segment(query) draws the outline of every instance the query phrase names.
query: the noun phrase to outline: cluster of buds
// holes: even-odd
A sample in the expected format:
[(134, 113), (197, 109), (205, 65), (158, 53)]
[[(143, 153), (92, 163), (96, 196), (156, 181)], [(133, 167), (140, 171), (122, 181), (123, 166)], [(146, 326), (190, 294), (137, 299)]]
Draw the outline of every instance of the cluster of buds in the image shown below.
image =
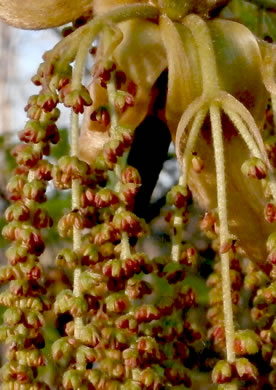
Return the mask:
[[(57, 265), (67, 270), (74, 278), (74, 289), (63, 290), (57, 297), (54, 307), (57, 317), (65, 319), (63, 336), (53, 344), (52, 351), (53, 358), (63, 371), (61, 387), (67, 390), (90, 387), (96, 390), (123, 389), (160, 389), (167, 385), (171, 387), (186, 386), (190, 387), (191, 383), (188, 372), (184, 365), (189, 356), (189, 347), (194, 348), (202, 339), (202, 331), (192, 318), (183, 321), (190, 309), (196, 305), (196, 298), (194, 290), (185, 284), (184, 279), (187, 272), (195, 270), (197, 253), (193, 246), (181, 245), (179, 262), (173, 262), (168, 258), (149, 259), (146, 254), (136, 252), (134, 246), (137, 240), (147, 232), (147, 227), (144, 221), (133, 213), (134, 198), (142, 182), (139, 173), (134, 167), (127, 166), (122, 155), (130, 148), (134, 135), (133, 131), (118, 124), (113, 129), (112, 136), (94, 163), (90, 167), (75, 157), (62, 157), (53, 173), (55, 183), (59, 189), (67, 189), (72, 187), (72, 183), (78, 180), (79, 196), (79, 208), (71, 211), (59, 221), (58, 226), (61, 237), (71, 237), (77, 229), (80, 233), (81, 243), (79, 248), (61, 250), (57, 257)], [(121, 100), (122, 94), (118, 89), (125, 85), (132, 85), (114, 65), (111, 65), (95, 75), (102, 80), (103, 87), (109, 89), (109, 83), (113, 83)], [(188, 193), (184, 187), (176, 186), (168, 196), (168, 202), (186, 221)], [(158, 290), (157, 279), (167, 284), (169, 294), (162, 295)], [(112, 189), (105, 185), (109, 177), (112, 170), (116, 182)], [(103, 109), (100, 115), (92, 113), (91, 121), (103, 120)], [(114, 104), (118, 115), (123, 111)], [(117, 103), (117, 94), (112, 102)], [(76, 282), (75, 276), (78, 271), (79, 275)]]
[[(252, 293), (251, 298), (253, 307), (251, 310), (251, 317), (257, 334), (260, 341), (259, 344), (261, 350), (262, 362), (260, 367), (267, 366), (267, 368), (263, 374), (264, 377), (269, 384), (274, 387), (276, 383), (276, 342), (275, 311), (276, 293), (275, 282), (269, 278), (268, 274), (269, 274), (270, 267), (269, 266), (267, 272), (256, 270), (254, 271), (255, 277), (251, 278)], [(271, 274), (274, 271), (270, 271)]]
[(43, 353), (45, 342), (42, 329), (45, 324), (44, 312), (50, 309), (51, 303), (47, 296), (47, 291), (45, 287), (43, 271), (39, 258), (45, 247), (41, 229), (50, 228), (54, 222), (42, 205), (46, 200), (47, 182), (52, 179), (53, 165), (43, 156), (48, 156), (50, 152), (50, 145), (59, 142), (59, 133), (55, 123), (59, 116), (59, 111), (56, 107), (58, 100), (56, 94), (42, 87), (41, 94), (30, 97), (26, 110), (29, 119), (19, 136), (22, 143), (14, 148), (12, 152), (17, 164), (14, 174), (7, 186), (11, 202), (4, 215), (7, 223), (2, 232), (4, 238), (11, 242), (11, 246), (7, 249), (6, 256), (9, 264), (0, 268), (0, 277), (1, 285), (9, 282), (9, 288), (0, 294), (1, 305), (6, 306), (3, 325), (1, 325), (1, 341), (7, 343), (7, 361), (1, 372), (3, 388), (11, 389), (17, 386), (21, 388), (48, 389), (48, 384), (42, 382), (37, 375), (37, 369), (47, 363), (46, 357)]
[(246, 386), (252, 386), (253, 384), (253, 388), (262, 388), (260, 387), (254, 387), (255, 385), (260, 386), (259, 375), (258, 371), (254, 365), (246, 358), (238, 358), (232, 364), (224, 360), (218, 361), (215, 366), (212, 373), (212, 379), (214, 383), (219, 385), (217, 390), (237, 390)]

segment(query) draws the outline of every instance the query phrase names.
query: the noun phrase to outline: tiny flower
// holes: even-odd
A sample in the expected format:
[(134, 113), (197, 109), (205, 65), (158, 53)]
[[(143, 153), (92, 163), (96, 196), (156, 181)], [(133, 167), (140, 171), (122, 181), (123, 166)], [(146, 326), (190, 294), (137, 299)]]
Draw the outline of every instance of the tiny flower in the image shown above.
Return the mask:
[(22, 247), (22, 246), (18, 244), (13, 244), (15, 245), (12, 245), (7, 249), (5, 253), (8, 260), (11, 265), (15, 265), (19, 262), (25, 262), (27, 259), (28, 255), (28, 251), (26, 247)]
[(10, 326), (10, 327), (14, 326), (20, 322), (22, 316), (22, 312), (20, 309), (16, 308), (8, 308), (4, 313), (3, 317), (4, 323)]
[(115, 164), (117, 163), (117, 159), (123, 155), (124, 149), (124, 147), (123, 142), (117, 139), (112, 139), (108, 142), (107, 142), (102, 152), (103, 153), (103, 157), (109, 169), (113, 169)]
[(144, 337), (139, 337), (137, 341), (137, 349), (140, 355), (142, 355), (145, 359), (149, 359), (160, 360), (161, 356), (161, 353), (159, 349), (158, 343), (155, 339), (155, 338), (148, 336), (142, 336)]
[(213, 239), (217, 237), (217, 224), (218, 220), (217, 216), (215, 212), (208, 212), (210, 211), (206, 212), (203, 218), (201, 219), (200, 223), (200, 227), (209, 238)]
[(73, 179), (74, 180), (80, 179), (84, 183), (88, 178), (90, 172), (90, 168), (88, 164), (80, 160), (75, 156), (62, 156), (58, 161), (57, 166), (54, 167), (53, 172), (53, 177), (55, 185), (60, 189), (66, 189), (71, 188)]
[(193, 170), (197, 173), (201, 173), (204, 168), (204, 163), (201, 157), (200, 157), (196, 155), (194, 155), (191, 162)]
[(31, 142), (35, 144), (42, 142), (51, 142), (55, 145), (59, 140), (59, 135), (58, 130), (54, 122), (42, 122), (34, 120), (29, 120), (26, 124), (23, 131), (19, 135), (20, 140), (27, 143)]
[(5, 219), (9, 222), (14, 221), (26, 221), (29, 219), (30, 215), (30, 211), (28, 207), (22, 203), (20, 202), (16, 202), (7, 208), (4, 215), (5, 215)]
[(84, 372), (81, 370), (72, 369), (68, 370), (64, 373), (62, 383), (65, 390), (76, 390), (80, 389), (83, 382)]
[(143, 304), (135, 310), (134, 314), (135, 318), (138, 322), (150, 322), (150, 321), (159, 319), (161, 317), (161, 313), (159, 311), (154, 305), (150, 304)]
[(73, 295), (72, 291), (70, 290), (62, 290), (57, 296), (54, 305), (54, 310), (56, 314), (59, 313), (64, 313), (68, 311), (70, 311), (72, 305)]
[(92, 265), (97, 263), (99, 259), (99, 256), (98, 249), (96, 246), (96, 245), (88, 243), (88, 244), (82, 246), (79, 251), (79, 254), (81, 258), (81, 263), (84, 265)]
[(267, 173), (267, 168), (264, 162), (258, 158), (254, 157), (242, 163), (242, 165), (241, 170), (244, 175), (250, 177), (250, 178), (263, 179), (266, 177)]
[(69, 237), (71, 236), (73, 232), (73, 228), (80, 230), (84, 228), (85, 224), (84, 216), (80, 215), (77, 211), (72, 211), (65, 215), (59, 220), (57, 228), (59, 233), (61, 237)]
[(119, 236), (118, 231), (113, 224), (109, 223), (103, 223), (92, 228), (91, 231), (91, 240), (94, 244), (98, 245), (102, 245), (108, 242), (114, 242), (118, 240)]
[(93, 363), (97, 360), (98, 356), (98, 355), (97, 351), (93, 348), (84, 345), (80, 345), (77, 349), (76, 355), (76, 359), (77, 363), (86, 367), (87, 363)]
[(95, 207), (99, 208), (112, 207), (118, 205), (119, 205), (119, 199), (116, 193), (113, 191), (107, 188), (104, 188), (95, 193), (94, 199), (94, 203)]
[(266, 204), (264, 211), (264, 215), (267, 222), (272, 223), (276, 221), (276, 205), (274, 203), (270, 202), (271, 203)]
[(121, 140), (124, 147), (124, 148), (128, 148), (132, 144), (134, 137), (134, 130), (128, 127), (118, 126), (116, 130), (118, 137), (120, 137)]
[(48, 215), (47, 211), (39, 208), (34, 212), (33, 217), (33, 224), (35, 228), (39, 229), (51, 227), (53, 224), (53, 219)]
[(236, 332), (234, 346), (236, 354), (240, 356), (246, 355), (249, 354), (255, 354), (259, 351), (260, 345), (260, 340), (257, 334), (252, 330), (240, 330)]
[(26, 183), (23, 189), (23, 193), (24, 197), (29, 198), (27, 199), (33, 200), (39, 203), (41, 203), (45, 201), (46, 200), (45, 196), (46, 188), (46, 184), (39, 180), (35, 179), (31, 181), (27, 183)]
[(171, 367), (167, 367), (165, 370), (165, 377), (174, 385), (182, 384), (189, 388), (191, 387), (192, 383), (187, 371), (183, 365), (178, 363), (174, 363)]
[(79, 264), (79, 260), (77, 255), (73, 250), (68, 248), (63, 248), (65, 249), (60, 250), (56, 258), (57, 267), (58, 266), (64, 268), (64, 267), (69, 269), (74, 270)]
[(105, 276), (119, 279), (125, 276), (125, 273), (123, 267), (123, 261), (119, 259), (112, 259), (108, 261), (103, 265), (102, 271)]
[(88, 346), (94, 347), (98, 346), (97, 345), (100, 341), (100, 337), (98, 329), (94, 326), (93, 325), (89, 325), (87, 326), (82, 326), (79, 332), (79, 336), (78, 337), (79, 341)]
[(274, 232), (270, 234), (267, 240), (266, 245), (268, 252), (270, 252), (275, 249), (276, 249), (276, 232)]
[(186, 207), (188, 198), (188, 191), (186, 187), (179, 185), (175, 185), (168, 193), (166, 199), (168, 204), (177, 208), (182, 208)]
[(196, 249), (192, 246), (188, 244), (185, 245), (181, 247), (180, 259), (180, 263), (189, 267), (195, 267), (195, 266), (197, 262), (198, 255)]
[(105, 298), (106, 307), (108, 312), (118, 313), (122, 313), (126, 311), (129, 305), (129, 301), (127, 296), (123, 293), (114, 293)]
[(126, 206), (126, 207), (128, 210), (132, 210), (134, 206), (135, 202), (135, 198), (139, 190), (140, 187), (141, 186), (133, 183), (129, 183), (127, 184), (123, 184), (121, 187), (119, 195), (121, 200), (123, 201)]
[(123, 267), (125, 271), (125, 276), (128, 278), (132, 277), (135, 274), (139, 274), (137, 273), (143, 272), (146, 274), (151, 273), (153, 270), (153, 266), (146, 255), (143, 253), (135, 253), (130, 257), (125, 260), (123, 264)]
[(145, 281), (141, 280), (137, 280), (134, 278), (130, 278), (132, 279), (128, 279), (125, 290), (125, 292), (129, 298), (130, 299), (140, 299), (146, 294), (151, 294), (152, 290), (151, 285)]
[(133, 316), (132, 314), (127, 314), (120, 316), (115, 322), (116, 327), (117, 327), (121, 329), (127, 329), (132, 332), (136, 332), (138, 328), (138, 325), (136, 320)]
[(115, 106), (118, 111), (118, 112), (122, 113), (125, 112), (128, 107), (133, 107), (134, 105), (134, 97), (130, 94), (127, 92), (125, 92), (120, 90), (118, 91), (117, 91), (115, 99)]
[(138, 381), (142, 386), (156, 390), (158, 390), (161, 388), (162, 380), (163, 378), (153, 369), (149, 367), (148, 367), (143, 370), (134, 369), (133, 372), (133, 376), (134, 380)]
[(141, 183), (141, 177), (137, 169), (131, 166), (127, 166), (126, 168), (122, 170), (121, 175), (121, 180), (123, 184), (133, 183), (134, 184), (140, 185)]
[(79, 283), (79, 287), (82, 292), (85, 293), (96, 296), (101, 296), (105, 294), (107, 289), (106, 284), (106, 282), (101, 274), (90, 272), (92, 271), (86, 270), (81, 273)]
[(115, 214), (113, 221), (114, 227), (120, 231), (127, 232), (129, 236), (141, 236), (141, 234), (145, 231), (145, 227), (143, 221), (140, 219), (134, 214), (129, 211), (122, 211), (120, 212)]
[(9, 197), (13, 200), (16, 200), (21, 198), (23, 189), (27, 181), (27, 179), (25, 176), (21, 175), (14, 175), (9, 181), (7, 185), (7, 190), (10, 194), (11, 196)]
[(226, 361), (222, 360), (221, 360), (217, 362), (212, 372), (212, 379), (213, 383), (219, 384), (226, 383), (231, 381), (233, 377), (233, 370), (231, 364)]
[(164, 267), (163, 272), (165, 277), (169, 283), (170, 284), (174, 284), (178, 282), (183, 280), (185, 276), (185, 270), (184, 270), (182, 265), (178, 263), (170, 262), (172, 263), (169, 263)]
[(37, 144), (40, 146), (39, 149), (34, 150), (33, 144), (29, 143), (30, 144), (21, 144), (16, 146), (12, 151), (12, 156), (15, 157), (16, 161), (18, 165), (24, 165), (29, 168), (33, 168), (38, 162), (42, 158), (43, 152), (43, 151), (40, 144)]
[(72, 90), (72, 88), (70, 84), (66, 84), (60, 91), (60, 95), (61, 99), (66, 107), (71, 107), (76, 114), (83, 113), (84, 111), (84, 106), (89, 106), (93, 103), (92, 102), (89, 92), (84, 86), (81, 86), (81, 88), (77, 90)]
[(84, 315), (88, 310), (88, 306), (86, 301), (84, 297), (80, 296), (77, 297), (73, 296), (71, 300), (71, 303), (70, 312), (73, 317), (80, 317)]
[(195, 306), (196, 302), (196, 296), (195, 292), (192, 288), (187, 285), (182, 285), (181, 287), (177, 289), (177, 293), (176, 304), (177, 307), (183, 309), (189, 308)]
[(34, 172), (36, 179), (44, 181), (48, 181), (52, 180), (52, 173), (53, 165), (49, 162), (46, 160), (40, 160), (36, 166)]
[(239, 358), (241, 359), (237, 359), (234, 364), (238, 377), (243, 380), (256, 382), (258, 378), (258, 372), (256, 367), (245, 358)]
[(45, 112), (50, 112), (55, 108), (58, 103), (58, 97), (55, 93), (48, 91), (43, 91), (37, 96), (37, 100), (36, 102), (38, 106), (42, 108)]
[(103, 106), (101, 106), (92, 112), (90, 116), (91, 121), (95, 121), (99, 123), (103, 128), (107, 128), (110, 123), (110, 116), (109, 112), (107, 108)]
[(45, 359), (39, 350), (35, 349), (31, 350), (27, 351), (29, 350), (23, 351), (25, 350), (17, 351), (16, 354), (16, 358), (19, 364), (26, 365), (30, 367), (37, 367), (44, 366), (46, 363)]
[(107, 347), (113, 349), (119, 350), (123, 350), (127, 348), (128, 344), (127, 334), (126, 334), (125, 330), (113, 328), (111, 327), (105, 327), (101, 330), (102, 340), (106, 348)]
[(117, 90), (121, 89), (123, 83), (124, 85), (126, 81), (126, 74), (122, 71), (117, 71), (115, 72), (115, 76), (116, 86)]
[(107, 83), (110, 79), (111, 77), (111, 73), (116, 69), (116, 65), (115, 63), (111, 61), (107, 61), (106, 64), (103, 65), (103, 64), (99, 62), (95, 64), (93, 70), (92, 75), (99, 80), (100, 84), (103, 88), (106, 88), (107, 87)]
[(36, 329), (43, 327), (45, 323), (44, 319), (43, 314), (42, 314), (38, 312), (30, 312), (28, 313), (24, 313), (25, 315), (26, 323), (28, 326), (33, 328)]
[(57, 339), (52, 345), (51, 350), (52, 348), (52, 355), (53, 359), (57, 362), (57, 364), (63, 367), (67, 367), (68, 364), (73, 357), (74, 347), (70, 344), (69, 339), (68, 337), (64, 337)]

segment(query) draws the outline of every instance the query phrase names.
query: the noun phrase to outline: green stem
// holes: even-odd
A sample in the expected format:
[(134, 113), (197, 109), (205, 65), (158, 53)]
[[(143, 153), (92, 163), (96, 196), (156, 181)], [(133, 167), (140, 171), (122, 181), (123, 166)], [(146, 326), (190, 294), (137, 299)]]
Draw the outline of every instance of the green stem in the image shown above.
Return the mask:
[(197, 47), (200, 60), (201, 71), (203, 83), (203, 95), (211, 98), (215, 97), (220, 89), (219, 85), (219, 81), (217, 72), (216, 59), (211, 35), (208, 27), (206, 22), (201, 18), (198, 15), (192, 14), (186, 17), (183, 22), (185, 26), (189, 28), (195, 40)]
[(116, 93), (117, 91), (115, 85), (114, 74), (112, 74), (110, 82), (107, 83), (107, 89), (109, 100), (109, 110), (111, 125), (110, 132), (111, 136), (115, 136), (116, 129), (118, 125), (118, 116), (115, 105), (116, 99)]
[(96, 17), (84, 26), (75, 31), (77, 33), (81, 33), (85, 30), (85, 37), (81, 43), (81, 49), (79, 49), (76, 60), (76, 63), (74, 72), (75, 76), (72, 82), (73, 87), (78, 86), (81, 82), (87, 54), (92, 42), (93, 42), (96, 37), (107, 24), (114, 23), (118, 23), (134, 18), (155, 18), (160, 14), (157, 8), (149, 5), (137, 4), (126, 6), (116, 8), (102, 15)]
[[(220, 110), (218, 106), (213, 102), (210, 107), (210, 115), (212, 131), (214, 151), (215, 155), (216, 179), (217, 181), (217, 197), (218, 211), (220, 226), (220, 244), (222, 245), (228, 241), (231, 237), (228, 230), (227, 204), (226, 197), (226, 187), (225, 174), (224, 157), (223, 134), (221, 123)], [(221, 254), (221, 269), (222, 287), (223, 299), (224, 321), (226, 344), (227, 360), (231, 363), (235, 361), (234, 342), (234, 337), (235, 333), (234, 329), (232, 305), (230, 273), (229, 264), (229, 252)]]

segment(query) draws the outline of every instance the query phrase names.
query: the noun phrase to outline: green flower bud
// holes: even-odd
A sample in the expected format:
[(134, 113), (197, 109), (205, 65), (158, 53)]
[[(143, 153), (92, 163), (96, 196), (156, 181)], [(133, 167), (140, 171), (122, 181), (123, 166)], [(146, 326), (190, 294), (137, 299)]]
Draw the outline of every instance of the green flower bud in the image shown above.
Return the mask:
[(71, 369), (69, 370), (67, 370), (64, 374), (62, 382), (65, 390), (78, 390), (82, 389), (83, 380), (84, 376), (84, 371)]
[(249, 330), (240, 330), (236, 332), (234, 345), (236, 354), (240, 356), (250, 354), (248, 355), (255, 354), (259, 351), (260, 345), (260, 339), (258, 335), (252, 330), (247, 329)]
[(169, 191), (166, 197), (166, 200), (169, 206), (174, 206), (177, 208), (185, 208), (187, 204), (188, 196), (188, 188), (180, 185), (176, 185)]
[(58, 267), (65, 268), (63, 267), (70, 269), (70, 270), (74, 270), (79, 264), (78, 256), (77, 255), (72, 249), (68, 248), (63, 248), (65, 249), (60, 250), (56, 258), (56, 262)]
[(56, 298), (56, 300), (54, 304), (54, 310), (56, 314), (61, 313), (65, 313), (66, 311), (70, 311), (70, 310), (72, 306), (73, 295), (72, 291), (67, 289), (60, 292)]
[(232, 367), (231, 364), (226, 361), (222, 360), (221, 360), (217, 362), (212, 372), (212, 379), (213, 383), (219, 384), (226, 383), (231, 381), (233, 377)]
[(13, 326), (20, 322), (21, 317), (22, 317), (22, 311), (16, 308), (8, 308), (4, 313), (3, 317), (4, 323), (10, 326)]
[(88, 310), (88, 306), (86, 301), (84, 297), (80, 296), (78, 297), (72, 297), (70, 311), (73, 317), (80, 317), (84, 315)]
[(16, 358), (19, 363), (19, 364), (26, 365), (30, 367), (39, 367), (45, 365), (45, 359), (39, 350), (35, 349), (34, 350), (30, 350), (26, 351), (22, 350), (16, 352)]
[(62, 337), (54, 342), (52, 345), (52, 356), (54, 360), (55, 360), (57, 364), (63, 367), (67, 367), (69, 363), (73, 356), (74, 348), (70, 343), (68, 337)]
[(88, 346), (94, 347), (98, 344), (100, 340), (100, 336), (96, 327), (92, 325), (87, 325), (89, 326), (82, 326), (79, 332), (78, 339), (79, 341)]
[(127, 295), (126, 297), (125, 293), (113, 293), (115, 294), (110, 294), (109, 296), (105, 298), (105, 301), (107, 309), (108, 312), (119, 313), (125, 312), (127, 309), (129, 305), (129, 301)]
[(244, 175), (252, 178), (259, 179), (264, 179), (266, 176), (267, 172), (267, 168), (264, 162), (258, 158), (254, 157), (242, 163), (242, 165), (241, 170)]
[(258, 377), (258, 372), (256, 367), (245, 358), (242, 358), (238, 359), (234, 362), (238, 377), (242, 379), (242, 380), (251, 381), (257, 381)]

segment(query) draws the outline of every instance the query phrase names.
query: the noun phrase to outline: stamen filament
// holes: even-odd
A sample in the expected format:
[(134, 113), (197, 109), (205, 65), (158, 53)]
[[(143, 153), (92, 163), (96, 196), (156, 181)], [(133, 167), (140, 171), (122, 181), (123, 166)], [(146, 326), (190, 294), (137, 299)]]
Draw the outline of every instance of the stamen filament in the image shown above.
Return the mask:
[[(210, 107), (210, 115), (212, 131), (215, 159), (217, 190), (217, 197), (218, 211), (220, 226), (220, 243), (221, 245), (227, 242), (231, 237), (228, 230), (227, 203), (226, 196), (226, 187), (225, 174), (224, 157), (223, 134), (221, 123), (220, 110), (217, 104), (212, 103)], [(229, 264), (229, 252), (221, 254), (221, 268), (222, 288), (223, 298), (224, 320), (227, 359), (229, 363), (233, 363), (235, 359), (234, 344), (234, 336), (235, 334), (234, 329), (233, 316), (231, 292), (231, 286)]]

